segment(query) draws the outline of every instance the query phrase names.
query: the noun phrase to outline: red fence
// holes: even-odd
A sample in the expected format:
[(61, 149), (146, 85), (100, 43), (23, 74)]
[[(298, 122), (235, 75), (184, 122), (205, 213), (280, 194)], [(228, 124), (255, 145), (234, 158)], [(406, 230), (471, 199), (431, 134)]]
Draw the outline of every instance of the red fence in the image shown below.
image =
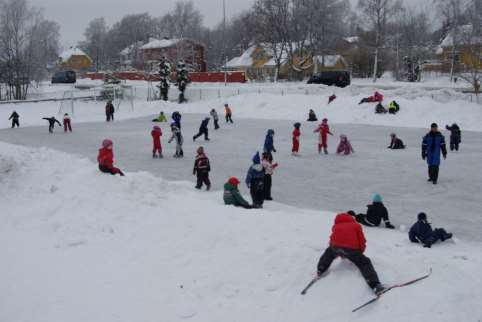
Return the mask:
[[(198, 83), (211, 82), (224, 82), (226, 77), (226, 82), (231, 83), (242, 83), (246, 82), (246, 76), (244, 72), (234, 71), (226, 73), (220, 72), (197, 72), (189, 73), (189, 76), (192, 82)], [(124, 80), (144, 80), (159, 81), (159, 75), (148, 74), (140, 72), (117, 72), (112, 74), (117, 78)], [(103, 80), (105, 73), (101, 72), (93, 72), (91, 73), (86, 73), (86, 77), (95, 80)], [(174, 72), (171, 76), (171, 80), (175, 80), (175, 75)]]

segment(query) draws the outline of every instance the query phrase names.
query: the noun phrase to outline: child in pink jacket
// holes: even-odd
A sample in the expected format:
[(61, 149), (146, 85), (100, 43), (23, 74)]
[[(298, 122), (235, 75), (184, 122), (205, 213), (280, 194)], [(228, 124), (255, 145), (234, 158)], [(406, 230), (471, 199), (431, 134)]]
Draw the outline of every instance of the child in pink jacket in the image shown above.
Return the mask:
[(350, 155), (350, 154), (355, 152), (350, 142), (347, 137), (347, 136), (342, 134), (341, 136), (340, 134), (340, 142), (337, 148), (337, 154), (339, 154)]

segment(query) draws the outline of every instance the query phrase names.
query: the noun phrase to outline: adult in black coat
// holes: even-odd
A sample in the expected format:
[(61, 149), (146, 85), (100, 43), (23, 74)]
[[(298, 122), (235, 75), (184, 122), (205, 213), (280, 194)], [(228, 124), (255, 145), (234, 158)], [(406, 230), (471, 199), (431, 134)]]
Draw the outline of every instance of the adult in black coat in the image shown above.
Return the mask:
[(200, 126), (198, 134), (197, 133), (194, 137), (193, 135), (193, 141), (194, 141), (199, 137), (203, 135), (204, 135), (205, 140), (208, 141), (210, 140), (208, 136), (208, 126), (210, 118), (208, 117), (206, 117), (202, 122)]
[(12, 120), (12, 128), (16, 127), (15, 126), (19, 127), (19, 114), (15, 111), (13, 111), (13, 112), (9, 118), (9, 120)]
[(445, 229), (441, 228), (432, 229), (431, 225), (428, 221), (425, 213), (418, 213), (418, 220), (411, 228), (409, 232), (409, 238), (411, 242), (418, 243), (422, 243), (424, 247), (430, 248), (432, 244), (436, 243), (439, 240), (443, 242), (448, 239), (452, 238), (452, 233), (447, 233)]

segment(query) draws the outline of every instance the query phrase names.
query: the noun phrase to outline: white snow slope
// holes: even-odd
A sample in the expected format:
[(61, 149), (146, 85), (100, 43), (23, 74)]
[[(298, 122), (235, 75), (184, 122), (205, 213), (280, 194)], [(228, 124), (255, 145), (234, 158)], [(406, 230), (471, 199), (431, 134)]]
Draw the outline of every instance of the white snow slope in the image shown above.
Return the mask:
[(0, 255), (2, 259), (0, 293), (0, 321), (71, 322), (110, 322), (193, 321), (206, 322), (371, 321), (478, 321), (482, 319), (480, 270), (482, 259), (480, 244), (450, 241), (428, 249), (409, 243), (406, 233), (381, 229), (365, 229), (368, 241), (367, 255), (371, 258), (383, 282), (389, 284), (414, 278), (433, 268), (433, 276), (417, 284), (389, 292), (378, 302), (356, 313), (350, 313), (351, 309), (373, 297), (354, 265), (337, 259), (327, 275), (304, 296), (298, 294), (312, 276), (320, 254), (327, 244), (334, 214), (296, 209), (274, 203), (263, 210), (244, 210), (223, 206), (221, 191), (205, 192), (193, 191), (190, 183), (164, 181), (147, 173), (129, 173), (123, 178), (100, 174), (93, 163), (85, 159), (43, 148), (38, 149), (26, 148), (0, 143)]

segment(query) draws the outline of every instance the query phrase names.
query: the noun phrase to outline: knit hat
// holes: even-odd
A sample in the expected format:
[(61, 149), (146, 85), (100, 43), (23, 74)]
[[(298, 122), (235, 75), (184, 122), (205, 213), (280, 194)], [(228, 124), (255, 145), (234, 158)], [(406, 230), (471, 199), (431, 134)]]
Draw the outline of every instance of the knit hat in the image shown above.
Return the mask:
[(422, 212), (418, 214), (418, 220), (420, 221), (427, 220), (427, 215), (424, 213)]
[(395, 133), (391, 133), (390, 136), (392, 137), (396, 137), (396, 134)]
[(254, 164), (260, 164), (261, 161), (260, 158), (259, 152), (255, 152), (257, 153), (253, 156), (252, 160)]
[(432, 123), (431, 126), (431, 128), (438, 128), (438, 127), (437, 123)]
[(153, 130), (156, 131), (160, 132), (161, 130), (161, 128), (160, 127), (156, 125), (156, 126), (153, 127)]
[(197, 153), (198, 154), (204, 154), (204, 149), (201, 145), (199, 148), (198, 146)]
[(267, 132), (268, 135), (274, 135), (275, 133), (273, 129), (269, 129)]
[(322, 121), (323, 123), (327, 123), (328, 121), (328, 119), (327, 118), (323, 118)]
[(112, 140), (108, 139), (104, 139), (102, 142), (102, 147), (107, 148), (111, 147), (110, 148), (114, 145), (113, 144)]
[(352, 210), (350, 210), (346, 213), (354, 217), (356, 217), (356, 213)]
[(294, 127), (298, 129), (301, 127), (301, 123), (297, 122), (298, 123), (294, 123)]
[(234, 186), (235, 186), (239, 185), (240, 181), (236, 177), (232, 177), (228, 179), (228, 183)]
[(374, 203), (379, 203), (383, 202), (382, 196), (380, 194), (376, 193), (377, 194), (374, 194), (372, 199)]

